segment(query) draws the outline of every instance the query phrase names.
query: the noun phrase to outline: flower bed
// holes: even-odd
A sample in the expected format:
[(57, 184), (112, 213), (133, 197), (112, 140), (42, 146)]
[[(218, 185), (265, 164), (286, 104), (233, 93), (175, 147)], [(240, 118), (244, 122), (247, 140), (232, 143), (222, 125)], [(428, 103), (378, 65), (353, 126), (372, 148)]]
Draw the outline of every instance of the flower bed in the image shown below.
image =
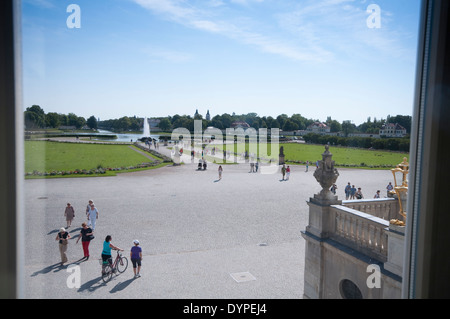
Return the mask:
[[(357, 168), (362, 168), (362, 167), (366, 168), (370, 168), (389, 169), (394, 168), (396, 167), (388, 164), (373, 165), (369, 165), (365, 163), (356, 164), (352, 163), (349, 164), (345, 163), (343, 164), (339, 163), (335, 163), (335, 166), (338, 167)], [(306, 165), (306, 161), (294, 161), (286, 159), (285, 161), (293, 164), (297, 164)], [(310, 166), (314, 166), (316, 162), (311, 162), (310, 160), (309, 164)]]
[(148, 163), (144, 163), (138, 164), (134, 166), (122, 167), (117, 167), (113, 168), (109, 167), (107, 168), (99, 167), (95, 169), (85, 170), (87, 169), (76, 169), (72, 171), (55, 171), (43, 172), (35, 171), (26, 173), (25, 176), (53, 176), (84, 175), (99, 175), (106, 174), (107, 171), (124, 171), (138, 169), (154, 167), (162, 163), (161, 161), (155, 160), (154, 162)]

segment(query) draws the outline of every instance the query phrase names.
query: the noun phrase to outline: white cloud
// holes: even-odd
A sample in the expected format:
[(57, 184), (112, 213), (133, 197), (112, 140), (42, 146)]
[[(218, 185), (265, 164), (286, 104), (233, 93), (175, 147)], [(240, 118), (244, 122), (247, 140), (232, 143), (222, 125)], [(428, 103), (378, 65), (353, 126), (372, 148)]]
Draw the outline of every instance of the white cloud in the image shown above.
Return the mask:
[[(135, 3), (152, 12), (163, 15), (170, 20), (195, 29), (217, 34), (256, 48), (263, 52), (273, 54), (298, 61), (310, 61), (319, 62), (328, 60), (330, 56), (329, 52), (315, 45), (309, 47), (305, 45), (301, 46), (294, 44), (290, 41), (274, 35), (265, 35), (261, 32), (257, 30), (249, 29), (248, 25), (238, 25), (235, 19), (225, 16), (217, 18), (215, 12), (209, 11), (211, 4), (223, 6), (223, 1), (207, 2), (207, 7), (194, 6), (193, 4), (188, 5), (186, 1), (178, 0), (133, 0)], [(263, 2), (263, 0), (230, 0), (233, 2), (241, 4), (247, 4), (250, 2)], [(244, 17), (241, 21), (248, 20)], [(214, 16), (214, 21), (210, 18)]]
[(307, 0), (290, 12), (277, 15), (279, 26), (311, 47), (315, 46), (327, 52), (333, 52), (333, 56), (343, 54), (348, 57), (374, 57), (373, 51), (389, 57), (398, 57), (404, 55), (411, 56), (410, 52), (402, 44), (402, 40), (409, 35), (395, 31), (392, 26), (392, 14), (387, 11), (382, 11), (382, 29), (370, 29), (367, 25), (368, 12), (366, 12), (367, 6), (364, 2), (357, 2), (353, 0)]
[(260, 3), (264, 1), (265, 0), (230, 0), (231, 3), (235, 3), (241, 5), (249, 5), (251, 3), (255, 3), (253, 2)]
[[(177, 0), (132, 0), (137, 4), (150, 11), (172, 21), (194, 29), (212, 33), (232, 39), (237, 42), (251, 46), (261, 51), (297, 61), (314, 62), (328, 62), (334, 60), (340, 55), (351, 58), (356, 57), (373, 56), (373, 50), (385, 56), (398, 57), (405, 54), (411, 55), (409, 51), (402, 46), (402, 38), (410, 36), (391, 30), (392, 15), (387, 11), (383, 11), (383, 28), (375, 30), (368, 28), (366, 23), (368, 16), (364, 2), (353, 0), (322, 0), (286, 1), (283, 7), (284, 13), (271, 12), (260, 21), (256, 18), (246, 16), (247, 9), (231, 9), (224, 0), (195, 1)], [(263, 0), (229, 0), (228, 4), (233, 3), (243, 5), (247, 5), (251, 3), (263, 3)]]
[(184, 7), (181, 5), (181, 1), (163, 0), (133, 0), (133, 1), (146, 9), (153, 11), (159, 14), (166, 14), (173, 18), (179, 19), (182, 18), (187, 18), (191, 16), (195, 13), (194, 9), (188, 7)]
[(55, 4), (53, 3), (49, 0), (23, 0), (28, 4), (29, 4), (33, 5), (47, 9), (51, 8), (55, 8)]
[(220, 7), (225, 5), (225, 3), (221, 0), (210, 0), (206, 2), (206, 5), (210, 7)]
[(226, 30), (218, 24), (214, 22), (206, 20), (195, 20), (190, 22), (190, 25), (197, 29), (215, 33), (226, 32)]

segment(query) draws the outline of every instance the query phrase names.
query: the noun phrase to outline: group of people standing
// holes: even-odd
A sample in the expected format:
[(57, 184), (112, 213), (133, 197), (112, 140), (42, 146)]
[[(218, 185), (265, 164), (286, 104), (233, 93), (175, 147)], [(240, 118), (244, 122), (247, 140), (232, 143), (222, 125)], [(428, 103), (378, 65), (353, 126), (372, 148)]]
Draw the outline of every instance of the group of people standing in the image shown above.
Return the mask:
[(288, 181), (290, 177), (291, 170), (289, 165), (288, 164), (287, 168), (285, 164), (283, 164), (281, 169), (282, 177), (282, 181)]
[[(89, 247), (90, 242), (95, 238), (94, 233), (96, 226), (96, 222), (99, 217), (99, 212), (94, 203), (93, 200), (89, 200), (85, 211), (86, 215), (87, 221), (83, 222), (79, 235), (76, 241), (76, 245), (81, 239), (84, 256), (81, 260), (87, 261), (90, 258)], [(55, 240), (57, 240), (59, 244), (59, 248), (61, 259), (61, 266), (68, 261), (67, 254), (68, 240), (72, 238), (67, 229), (71, 227), (73, 219), (75, 218), (75, 208), (68, 202), (64, 212), (67, 224), (66, 228), (62, 227), (57, 234)], [(133, 243), (130, 254), (130, 258), (132, 262), (135, 278), (140, 277), (140, 272), (142, 256), (142, 249), (138, 240), (134, 240)], [(124, 250), (116, 246), (111, 243), (112, 239), (111, 235), (107, 235), (103, 244), (103, 248), (101, 256), (103, 260), (111, 262), (112, 258), (111, 253), (111, 249), (122, 251)]]
[[(348, 183), (344, 190), (345, 192), (345, 196), (346, 200), (360, 199), (364, 198), (361, 187), (356, 188), (355, 185), (351, 185), (350, 181)], [(390, 197), (390, 193), (393, 189), (393, 186), (391, 182), (389, 182), (386, 188), (387, 192), (387, 197)], [(381, 198), (381, 191), (377, 190), (373, 198), (375, 199), (380, 198)], [(338, 186), (334, 185), (333, 185), (331, 190), (334, 194)]]
[(250, 172), (257, 173), (259, 168), (259, 162), (251, 162), (250, 165)]
[[(81, 232), (76, 242), (77, 244), (81, 238), (84, 256), (82, 259), (87, 260), (89, 259), (89, 245), (91, 240), (95, 238), (94, 233), (96, 222), (99, 216), (99, 212), (95, 206), (93, 200), (89, 200), (86, 208), (86, 212), (87, 222), (83, 222)], [(61, 266), (68, 261), (67, 254), (66, 255), (67, 250), (68, 240), (71, 239), (71, 235), (68, 233), (67, 229), (71, 227), (73, 219), (75, 218), (75, 210), (73, 206), (68, 202), (64, 212), (65, 219), (67, 224), (66, 228), (62, 227), (59, 231), (55, 239), (59, 242), (59, 249), (61, 257)]]
[(348, 183), (344, 190), (345, 194), (346, 200), (362, 199), (364, 198), (361, 187), (357, 188), (349, 182)]
[[(286, 168), (286, 165), (284, 163), (281, 169), (282, 177), (283, 182), (284, 181), (288, 181), (290, 177), (291, 169), (289, 165)], [(250, 172), (255, 173), (259, 172), (258, 171), (258, 163), (251, 163), (250, 166)], [(218, 169), (219, 179), (220, 181), (222, 178), (223, 173), (223, 169), (222, 165), (219, 165)]]

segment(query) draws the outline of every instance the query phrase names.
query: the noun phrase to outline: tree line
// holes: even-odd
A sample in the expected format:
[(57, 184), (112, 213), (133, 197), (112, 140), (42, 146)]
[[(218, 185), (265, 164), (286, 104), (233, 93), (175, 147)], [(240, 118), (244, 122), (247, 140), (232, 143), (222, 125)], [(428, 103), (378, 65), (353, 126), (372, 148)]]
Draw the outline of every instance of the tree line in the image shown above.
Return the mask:
[(74, 113), (64, 114), (53, 112), (46, 113), (39, 105), (34, 105), (27, 108), (24, 112), (24, 122), (26, 129), (34, 129), (53, 128), (57, 129), (63, 126), (69, 126), (77, 128), (75, 129), (80, 129), (86, 126), (92, 129), (98, 129), (98, 122), (94, 115), (86, 119), (83, 117), (78, 116)]
[[(158, 126), (162, 131), (169, 132), (177, 128), (186, 128), (193, 132), (194, 128), (194, 120), (201, 120), (204, 128), (211, 126), (221, 129), (230, 128), (233, 122), (239, 121), (248, 123), (251, 127), (256, 129), (265, 128), (269, 129), (278, 128), (285, 131), (306, 130), (308, 126), (316, 122), (321, 122), (317, 119), (308, 119), (300, 114), (293, 114), (291, 117), (285, 114), (281, 114), (276, 117), (268, 116), (260, 116), (256, 113), (240, 114), (242, 115), (223, 113), (225, 114), (215, 116), (209, 120), (204, 119), (202, 115), (198, 114), (194, 116), (177, 114), (172, 116), (162, 117), (156, 118), (160, 121)], [(72, 113), (66, 115), (52, 112), (46, 113), (39, 105), (34, 105), (24, 111), (25, 123), (27, 129), (38, 128), (58, 128), (61, 126), (73, 126), (79, 129), (85, 126), (91, 129), (95, 129), (99, 128), (116, 132), (133, 131), (141, 131), (143, 127), (143, 123), (144, 119), (134, 116), (125, 116), (118, 119), (113, 119), (98, 121), (96, 117), (92, 116), (87, 119)], [(351, 133), (361, 133), (378, 134), (383, 125), (387, 123), (397, 123), (403, 126), (409, 135), (411, 128), (411, 116), (401, 115), (392, 116), (388, 115), (386, 119), (372, 119), (368, 117), (367, 121), (359, 125), (347, 121), (339, 122), (328, 117), (324, 123), (328, 125), (332, 132), (343, 132), (345, 136)]]

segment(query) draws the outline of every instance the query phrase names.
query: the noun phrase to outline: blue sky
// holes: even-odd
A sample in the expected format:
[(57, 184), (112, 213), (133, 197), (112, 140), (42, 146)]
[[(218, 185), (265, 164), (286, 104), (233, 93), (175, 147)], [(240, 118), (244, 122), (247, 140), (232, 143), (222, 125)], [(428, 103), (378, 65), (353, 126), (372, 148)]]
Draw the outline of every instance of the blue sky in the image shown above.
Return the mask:
[[(197, 108), (202, 115), (209, 109), (212, 115), (227, 113), (244, 114), (254, 112), (261, 116), (291, 115), (298, 113), (306, 117), (325, 121), (328, 115), (339, 121), (350, 120), (359, 125), (369, 117), (380, 119), (390, 115), (412, 115), (420, 0), (410, 0), (142, 0), (22, 0), (23, 76), (24, 108), (38, 103), (46, 112), (73, 113), (87, 118), (93, 115), (102, 119), (112, 119), (124, 116), (153, 117), (181, 114), (193, 115)], [(375, 3), (381, 10), (381, 28), (369, 28), (367, 7)], [(66, 10), (71, 3), (80, 7), (81, 28), (68, 28), (66, 20), (72, 14)]]

